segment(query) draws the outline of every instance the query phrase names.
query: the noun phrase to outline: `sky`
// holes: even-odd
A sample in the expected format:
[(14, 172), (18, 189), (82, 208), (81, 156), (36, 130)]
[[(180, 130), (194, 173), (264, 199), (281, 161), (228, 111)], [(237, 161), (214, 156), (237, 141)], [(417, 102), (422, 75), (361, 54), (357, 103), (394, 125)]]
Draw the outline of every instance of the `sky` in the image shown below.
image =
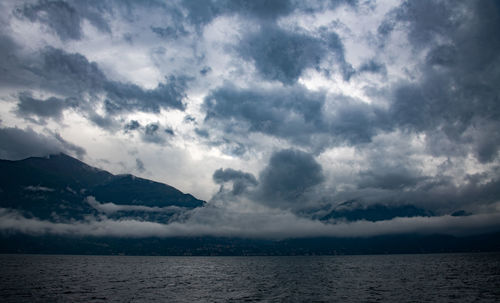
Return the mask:
[[(365, 1), (361, 0), (301, 1), (286, 0), (128, 1), (37, 1), (1, 1), (0, 11), (0, 158), (14, 160), (63, 152), (115, 174), (128, 173), (168, 184), (209, 202), (196, 224), (171, 227), (166, 234), (190, 234), (216, 224), (217, 234), (254, 236), (249, 226), (260, 225), (263, 233), (280, 235), (369, 235), (406, 228), (428, 230), (484, 230), (497, 225), (500, 209), (500, 3), (496, 1)], [(432, 218), (402, 218), (380, 223), (359, 222), (349, 226), (335, 225), (335, 230), (302, 214), (338, 206), (348, 200), (361, 205), (414, 205), (437, 214)], [(3, 225), (27, 219), (2, 208)], [(147, 231), (166, 228), (148, 222)], [(472, 216), (451, 217), (458, 210)]]

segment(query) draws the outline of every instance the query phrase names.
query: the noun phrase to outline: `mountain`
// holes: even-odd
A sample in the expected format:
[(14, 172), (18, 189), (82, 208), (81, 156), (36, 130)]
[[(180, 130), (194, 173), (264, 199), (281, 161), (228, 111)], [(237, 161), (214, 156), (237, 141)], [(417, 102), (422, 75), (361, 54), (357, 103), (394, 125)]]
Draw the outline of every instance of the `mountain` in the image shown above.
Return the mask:
[(348, 221), (353, 221), (364, 220), (373, 222), (393, 219), (397, 217), (429, 217), (434, 215), (432, 212), (412, 205), (385, 205), (381, 204), (361, 205), (354, 200), (350, 200), (340, 204), (327, 214), (319, 218), (321, 221), (325, 221), (341, 219)]
[[(119, 206), (126, 206), (128, 207), (114, 207), (122, 215), (141, 217), (148, 208), (138, 209), (129, 206), (140, 206), (160, 208), (175, 207), (181, 209), (190, 209), (203, 206), (205, 202), (182, 192), (171, 186), (130, 175), (114, 175), (106, 171), (95, 168), (65, 154), (50, 155), (44, 158), (34, 157), (18, 161), (0, 160), (0, 207), (15, 209), (26, 213), (32, 216), (44, 219), (64, 218), (69, 219), (80, 219), (90, 214), (97, 214), (96, 203), (112, 203)], [(170, 215), (166, 212), (159, 212), (153, 216), (155, 221), (167, 220)], [(94, 204), (89, 203), (89, 197), (95, 197)], [(151, 219), (150, 213), (147, 219)]]
[[(161, 237), (112, 236), (105, 233), (101, 236), (43, 232), (48, 221), (54, 229), (60, 224), (71, 225), (75, 228), (80, 228), (90, 221), (101, 223), (92, 228), (105, 229), (108, 222), (119, 224), (131, 219), (135, 221), (169, 223), (189, 217), (190, 210), (205, 206), (205, 202), (165, 184), (129, 175), (114, 175), (106, 171), (95, 168), (64, 154), (58, 154), (43, 158), (30, 158), (18, 161), (0, 160), (0, 225), (10, 220), (15, 220), (22, 216), (24, 224), (30, 224), (42, 232), (18, 232), (5, 228), (0, 231), (0, 253), (35, 253), (172, 255), (292, 255), (315, 254), (369, 254), (476, 251), (500, 251), (500, 233), (496, 230), (491, 233), (467, 236), (404, 234), (367, 237), (344, 237), (294, 238), (279, 240), (270, 240), (246, 238), (198, 236), (183, 237), (179, 236)], [(398, 217), (432, 216), (432, 212), (410, 205), (384, 205), (380, 204), (364, 205), (354, 199), (334, 206), (328, 205), (303, 215), (328, 223), (339, 221), (374, 221), (388, 220)], [(465, 210), (455, 211), (452, 216), (469, 216)]]

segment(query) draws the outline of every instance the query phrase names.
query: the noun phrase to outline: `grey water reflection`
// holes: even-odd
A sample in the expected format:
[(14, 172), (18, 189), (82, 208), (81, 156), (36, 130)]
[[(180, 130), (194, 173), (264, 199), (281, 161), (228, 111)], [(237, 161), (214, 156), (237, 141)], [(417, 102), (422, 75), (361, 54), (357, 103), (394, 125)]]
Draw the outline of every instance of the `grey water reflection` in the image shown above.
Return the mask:
[(319, 302), (470, 302), (500, 302), (500, 254), (433, 254), (429, 255), (332, 256), (268, 257), (157, 257), (0, 255), (1, 274), (0, 281), (0, 302), (165, 302), (233, 302), (237, 301), (292, 302), (314, 301)]

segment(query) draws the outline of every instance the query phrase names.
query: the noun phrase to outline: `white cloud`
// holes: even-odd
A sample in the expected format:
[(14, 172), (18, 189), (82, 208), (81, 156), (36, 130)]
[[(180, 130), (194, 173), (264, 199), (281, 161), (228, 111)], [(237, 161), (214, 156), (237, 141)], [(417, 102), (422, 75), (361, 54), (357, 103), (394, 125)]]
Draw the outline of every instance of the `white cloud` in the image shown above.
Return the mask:
[(88, 196), (86, 199), (87, 203), (94, 208), (99, 211), (106, 214), (111, 214), (116, 213), (122, 211), (134, 211), (159, 213), (169, 213), (173, 214), (182, 212), (188, 209), (176, 206), (158, 207), (152, 207), (140, 205), (125, 205), (117, 204), (110, 202), (102, 203), (98, 201), (92, 196)]
[(438, 217), (428, 217), (396, 218), (391, 220), (374, 222), (360, 221), (349, 223), (340, 222), (333, 224), (329, 224), (298, 217), (286, 211), (246, 212), (229, 211), (214, 207), (208, 207), (197, 211), (185, 221), (166, 224), (130, 219), (114, 220), (104, 216), (98, 217), (88, 217), (84, 220), (67, 223), (56, 223), (48, 221), (24, 217), (18, 212), (4, 208), (0, 209), (0, 230), (4, 232), (12, 231), (37, 235), (45, 235), (50, 234), (72, 236), (103, 236), (139, 238), (146, 237), (210, 236), (239, 237), (270, 239), (276, 239), (312, 237), (369, 237), (383, 235), (412, 234), (443, 234), (461, 236), (481, 233), (496, 232), (500, 231), (500, 213), (482, 214), (463, 217), (442, 216)]

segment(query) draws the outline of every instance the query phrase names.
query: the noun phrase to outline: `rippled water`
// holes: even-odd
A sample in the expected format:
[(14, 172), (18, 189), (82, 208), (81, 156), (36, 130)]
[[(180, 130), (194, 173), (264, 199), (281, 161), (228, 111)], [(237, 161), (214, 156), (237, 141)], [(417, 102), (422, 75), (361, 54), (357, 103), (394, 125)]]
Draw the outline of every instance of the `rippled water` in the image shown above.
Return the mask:
[(312, 302), (438, 302), (500, 302), (500, 254), (436, 254), (430, 255), (337, 256), (271, 257), (159, 257), (0, 255), (0, 301), (5, 302), (157, 302), (222, 302), (229, 301)]

